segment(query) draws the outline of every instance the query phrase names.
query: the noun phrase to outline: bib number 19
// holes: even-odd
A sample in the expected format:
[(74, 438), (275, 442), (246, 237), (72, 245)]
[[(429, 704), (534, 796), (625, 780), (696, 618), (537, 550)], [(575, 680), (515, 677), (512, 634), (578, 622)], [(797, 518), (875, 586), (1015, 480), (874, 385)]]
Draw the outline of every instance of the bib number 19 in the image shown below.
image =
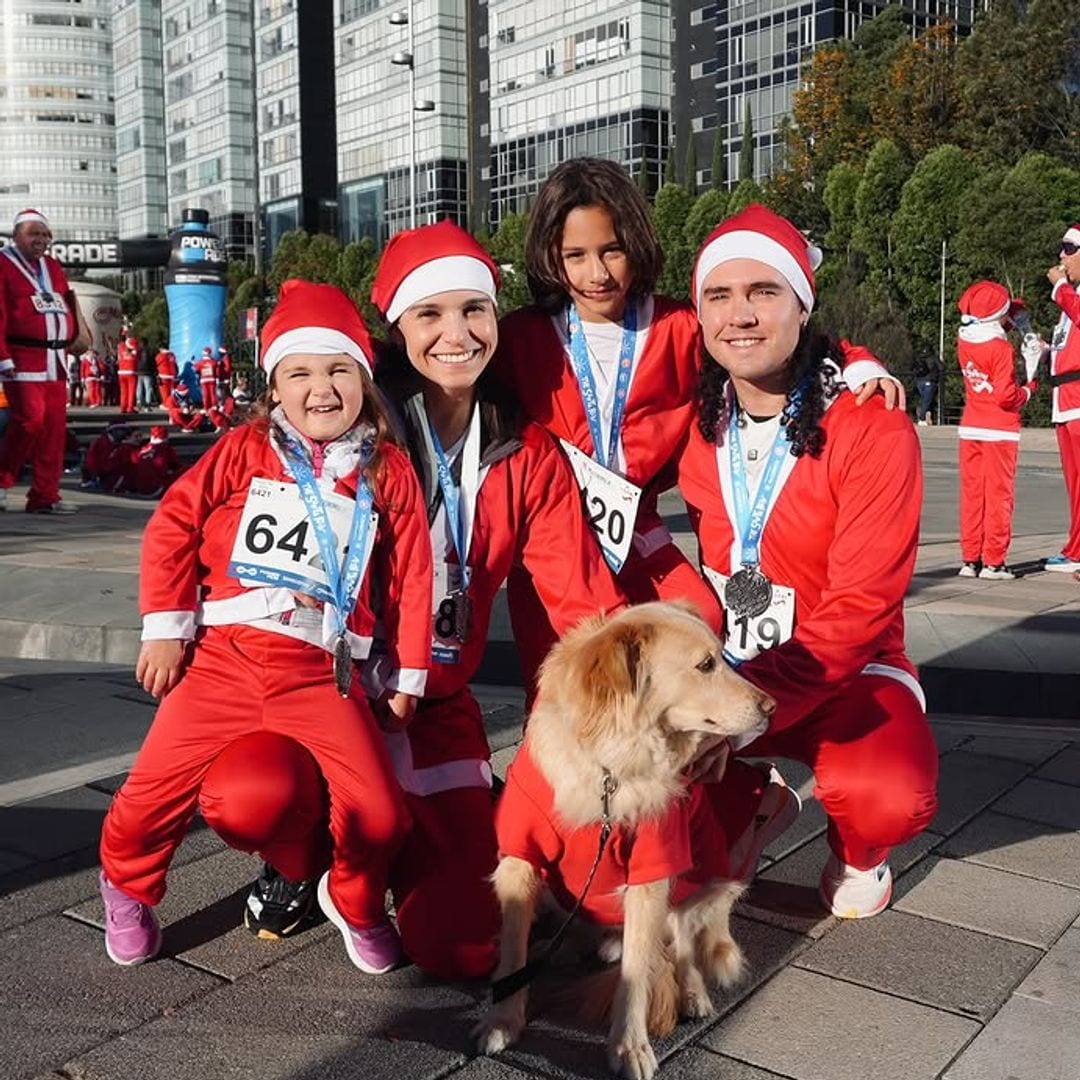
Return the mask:
[(772, 648), (781, 643), (782, 631), (779, 621), (773, 617), (765, 616), (754, 619), (744, 615), (730, 621), (732, 632), (737, 635), (737, 643), (740, 653), (745, 653), (752, 645), (763, 651)]
[(250, 552), (257, 555), (265, 554), (275, 547), (288, 553), (293, 561), (299, 563), (308, 556), (307, 539), (309, 523), (306, 519), (299, 522), (278, 540), (273, 530), (278, 524), (277, 518), (272, 514), (262, 513), (252, 518), (246, 530), (244, 541), (245, 545)]

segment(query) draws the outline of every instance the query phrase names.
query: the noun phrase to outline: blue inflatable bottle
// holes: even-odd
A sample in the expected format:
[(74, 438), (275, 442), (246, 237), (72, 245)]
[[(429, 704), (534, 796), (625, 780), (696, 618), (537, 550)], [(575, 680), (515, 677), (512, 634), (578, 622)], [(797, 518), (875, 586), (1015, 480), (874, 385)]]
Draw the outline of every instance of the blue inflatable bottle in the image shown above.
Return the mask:
[(227, 290), (226, 277), (227, 258), (224, 243), (208, 227), (209, 213), (201, 209), (188, 209), (183, 212), (183, 224), (170, 234), (170, 255), (166, 270), (164, 291), (168, 308), (170, 332), (169, 348), (176, 358), (179, 370), (178, 378), (189, 387), (192, 399), (201, 404), (201, 387), (193, 363), (208, 345), (215, 354), (222, 343)]

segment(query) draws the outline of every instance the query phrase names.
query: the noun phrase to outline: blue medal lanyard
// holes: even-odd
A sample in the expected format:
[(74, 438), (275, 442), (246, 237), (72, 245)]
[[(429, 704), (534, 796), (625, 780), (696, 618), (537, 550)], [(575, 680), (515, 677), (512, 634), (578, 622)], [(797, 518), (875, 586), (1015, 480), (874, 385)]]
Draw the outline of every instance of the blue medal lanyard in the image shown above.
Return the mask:
[(756, 568), (760, 562), (760, 540), (772, 505), (777, 495), (777, 481), (791, 445), (786, 425), (798, 414), (805, 391), (801, 383), (792, 393), (781, 415), (780, 427), (774, 439), (752, 506), (750, 500), (749, 490), (736, 409), (732, 408), (727, 433), (728, 458), (735, 506), (736, 522), (741, 548), (740, 561), (743, 567)]
[(345, 637), (347, 617), (352, 605), (352, 598), (365, 569), (365, 557), (373, 500), (372, 493), (364, 479), (359, 480), (344, 567), (339, 569), (334, 535), (330, 525), (325, 503), (312, 469), (301, 446), (294, 439), (286, 438), (288, 463), (301, 494), (309, 521), (315, 534), (327, 579), (339, 637)]
[(462, 591), (467, 591), (469, 584), (469, 571), (466, 560), (467, 552), (464, 517), (461, 511), (461, 487), (454, 481), (450, 464), (433, 425), (428, 419), (428, 428), (435, 457), (436, 473), (450, 527), (451, 538), (460, 566)]
[(602, 467), (613, 470), (632, 375), (636, 341), (637, 317), (636, 305), (631, 299), (627, 304), (622, 323), (623, 329), (608, 445), (604, 448), (600, 405), (589, 358), (587, 342), (576, 307), (571, 303), (568, 309), (568, 323), (571, 363), (579, 388), (594, 448), (594, 457)]
[(43, 259), (38, 259), (38, 264), (35, 269), (18, 249), (9, 245), (8, 250), (23, 270), (24, 274), (38, 287), (39, 291), (47, 296), (51, 296), (50, 283), (46, 282)]

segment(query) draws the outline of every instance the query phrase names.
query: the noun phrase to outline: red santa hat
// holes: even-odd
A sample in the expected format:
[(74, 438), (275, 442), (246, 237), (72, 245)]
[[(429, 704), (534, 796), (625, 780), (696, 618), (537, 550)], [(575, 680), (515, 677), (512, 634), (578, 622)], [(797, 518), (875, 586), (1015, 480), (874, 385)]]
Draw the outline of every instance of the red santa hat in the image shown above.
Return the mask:
[(13, 231), (18, 228), (21, 224), (33, 222), (37, 222), (42, 224), (49, 229), (48, 220), (37, 210), (32, 208), (28, 208), (21, 211), (15, 216), (13, 224)]
[(228, 348), (224, 345), (218, 346), (218, 353), (224, 355), (228, 355)]
[(211, 347), (207, 346), (203, 348), (202, 358), (206, 358), (213, 359), (213, 352)]
[(1080, 246), (1080, 221), (1069, 226), (1062, 238), (1062, 243), (1071, 243)]
[(137, 339), (133, 336), (128, 336), (126, 339), (126, 344), (130, 347), (137, 347), (138, 343)]
[(292, 354), (303, 353), (318, 355), (344, 354), (350, 356), (371, 376), (374, 364), (372, 343), (362, 316), (347, 295), (335, 286), (291, 279), (282, 284), (277, 305), (263, 328), (260, 363), (269, 378), (278, 361)]
[(967, 288), (959, 299), (957, 305), (961, 313), (961, 325), (996, 322), (1009, 314), (1013, 301), (1007, 288), (999, 283), (988, 280), (980, 280)]
[(162, 425), (155, 425), (150, 428), (149, 436), (149, 444), (154, 445), (163, 443), (167, 440), (168, 434), (166, 427)]
[(424, 299), (442, 292), (461, 290), (472, 290), (482, 293), (494, 302), (500, 283), (499, 270), (492, 258), (473, 237), (451, 221), (445, 220), (438, 223), (398, 233), (390, 240), (380, 259), (372, 287), (371, 300), (389, 324), (394, 323), (407, 308)]
[(711, 271), (723, 263), (739, 259), (751, 259), (766, 264), (781, 274), (791, 287), (807, 312), (812, 311), (815, 297), (814, 271), (820, 266), (823, 258), (821, 250), (814, 245), (788, 220), (760, 204), (751, 204), (737, 214), (723, 222), (707, 237), (697, 256), (692, 279), (692, 295), (699, 312), (705, 281)]

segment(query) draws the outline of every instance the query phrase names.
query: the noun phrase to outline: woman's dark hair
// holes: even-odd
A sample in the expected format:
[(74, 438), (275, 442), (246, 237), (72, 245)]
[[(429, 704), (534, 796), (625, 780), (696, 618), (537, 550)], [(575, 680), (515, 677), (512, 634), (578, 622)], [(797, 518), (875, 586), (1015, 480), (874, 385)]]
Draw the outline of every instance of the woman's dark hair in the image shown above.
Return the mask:
[[(791, 378), (788, 393), (789, 403), (793, 389), (805, 383), (805, 389), (798, 412), (788, 426), (791, 453), (797, 457), (806, 454), (816, 458), (823, 452), (826, 440), (825, 432), (820, 423), (828, 403), (840, 391), (839, 374), (844, 362), (843, 353), (835, 340), (806, 325), (802, 329), (790, 362)], [(722, 444), (730, 417), (727, 391), (728, 373), (708, 352), (702, 344), (699, 377), (696, 399), (697, 423), (702, 436), (709, 442)]]
[(598, 158), (584, 157), (567, 161), (555, 169), (542, 184), (530, 213), (525, 240), (525, 264), (528, 283), (535, 303), (542, 310), (553, 313), (565, 306), (568, 296), (562, 256), (562, 237), (567, 215), (576, 208), (594, 206), (601, 207), (610, 215), (616, 236), (626, 254), (632, 275), (631, 291), (637, 297), (653, 293), (663, 265), (663, 253), (645, 198), (624, 168), (615, 162)]
[[(395, 434), (383, 396), (365, 368), (359, 365), (363, 386), (363, 401), (357, 423), (363, 421), (374, 430), (373, 451), (361, 471), (377, 499), (385, 467), (381, 448), (387, 443), (398, 445), (399, 441)], [(269, 432), (269, 416), (277, 402), (273, 396), (274, 370), (271, 374), (265, 390), (252, 406), (249, 423), (262, 427)]]

